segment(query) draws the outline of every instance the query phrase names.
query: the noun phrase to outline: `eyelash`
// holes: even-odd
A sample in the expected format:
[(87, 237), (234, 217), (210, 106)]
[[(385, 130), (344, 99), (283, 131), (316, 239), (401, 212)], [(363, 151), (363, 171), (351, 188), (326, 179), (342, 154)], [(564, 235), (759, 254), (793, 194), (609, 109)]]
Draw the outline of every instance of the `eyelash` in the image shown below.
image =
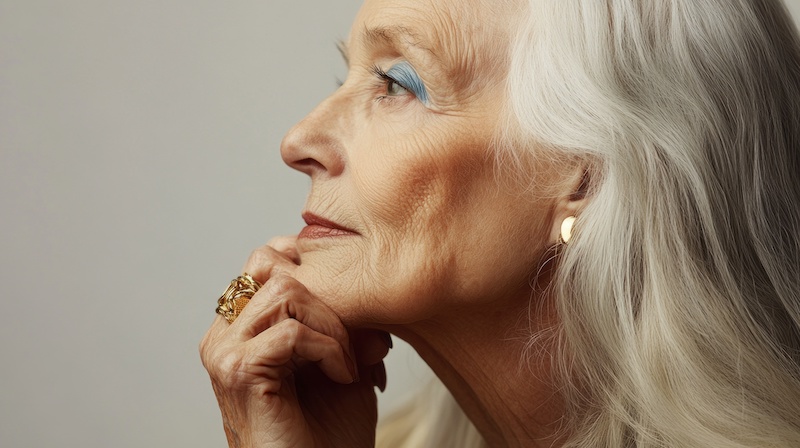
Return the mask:
[[(396, 84), (405, 90), (413, 95), (410, 89), (405, 86), (397, 80), (388, 74), (382, 69), (376, 65), (373, 65), (371, 70), (374, 75), (378, 78), (379, 82), (378, 86), (386, 91), (390, 83)], [(376, 98), (376, 102), (387, 100), (391, 100), (395, 97), (384, 94)]]

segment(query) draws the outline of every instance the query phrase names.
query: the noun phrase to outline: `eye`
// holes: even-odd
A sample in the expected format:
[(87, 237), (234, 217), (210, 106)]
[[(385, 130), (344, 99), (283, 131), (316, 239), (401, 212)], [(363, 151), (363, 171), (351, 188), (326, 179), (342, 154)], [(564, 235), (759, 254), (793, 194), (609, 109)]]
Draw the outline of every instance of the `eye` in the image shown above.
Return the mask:
[(381, 90), (381, 96), (377, 97), (380, 101), (388, 97), (395, 97), (405, 95), (410, 91), (404, 86), (399, 81), (377, 66), (373, 66), (372, 70), (375, 75), (379, 78), (380, 82), (379, 86)]
[(428, 101), (428, 96), (427, 91), (422, 81), (413, 68), (408, 62), (403, 61), (393, 66), (386, 72), (376, 66), (373, 67), (373, 72), (382, 82), (382, 87), (386, 89), (385, 94), (379, 98), (396, 97), (405, 95), (411, 93), (425, 105)]
[(395, 80), (390, 77), (387, 77), (386, 82), (387, 83), (386, 92), (388, 96), (399, 96), (404, 94), (408, 92), (406, 88), (401, 85)]

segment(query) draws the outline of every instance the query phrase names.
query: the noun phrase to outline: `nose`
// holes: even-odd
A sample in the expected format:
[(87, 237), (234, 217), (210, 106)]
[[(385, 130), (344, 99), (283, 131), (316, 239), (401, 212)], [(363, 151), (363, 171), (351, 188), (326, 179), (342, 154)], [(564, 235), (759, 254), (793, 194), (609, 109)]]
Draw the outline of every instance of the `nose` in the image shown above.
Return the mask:
[(286, 134), (281, 144), (281, 156), (287, 165), (312, 177), (325, 174), (329, 176), (337, 176), (343, 172), (345, 164), (342, 138), (345, 132), (344, 105), (337, 103), (334, 95), (323, 102)]

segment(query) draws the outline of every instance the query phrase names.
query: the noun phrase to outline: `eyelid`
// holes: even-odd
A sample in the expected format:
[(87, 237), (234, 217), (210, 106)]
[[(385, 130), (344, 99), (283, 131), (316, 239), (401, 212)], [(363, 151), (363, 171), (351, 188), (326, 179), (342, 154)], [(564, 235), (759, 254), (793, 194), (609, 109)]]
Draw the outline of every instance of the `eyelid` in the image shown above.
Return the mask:
[(427, 91), (422, 81), (410, 63), (403, 61), (392, 66), (387, 72), (385, 73), (403, 87), (411, 91), (422, 103), (427, 105), (429, 103), (429, 99)]

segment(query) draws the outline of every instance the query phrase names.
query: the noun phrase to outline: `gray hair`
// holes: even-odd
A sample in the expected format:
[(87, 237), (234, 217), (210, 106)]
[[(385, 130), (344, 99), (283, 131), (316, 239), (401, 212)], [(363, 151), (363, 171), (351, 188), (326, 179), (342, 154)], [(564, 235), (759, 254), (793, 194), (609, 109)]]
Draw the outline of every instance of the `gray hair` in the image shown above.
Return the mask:
[(569, 413), (566, 428), (572, 435), (569, 446), (800, 446), (800, 132), (800, 40), (784, 6), (777, 0), (591, 0), (531, 1), (531, 12), (514, 50), (509, 78), (509, 99), (516, 132), (514, 140), (536, 142), (519, 149), (582, 157), (589, 164), (590, 201), (578, 218), (574, 237), (560, 257), (554, 288), (562, 324), (560, 358)]

